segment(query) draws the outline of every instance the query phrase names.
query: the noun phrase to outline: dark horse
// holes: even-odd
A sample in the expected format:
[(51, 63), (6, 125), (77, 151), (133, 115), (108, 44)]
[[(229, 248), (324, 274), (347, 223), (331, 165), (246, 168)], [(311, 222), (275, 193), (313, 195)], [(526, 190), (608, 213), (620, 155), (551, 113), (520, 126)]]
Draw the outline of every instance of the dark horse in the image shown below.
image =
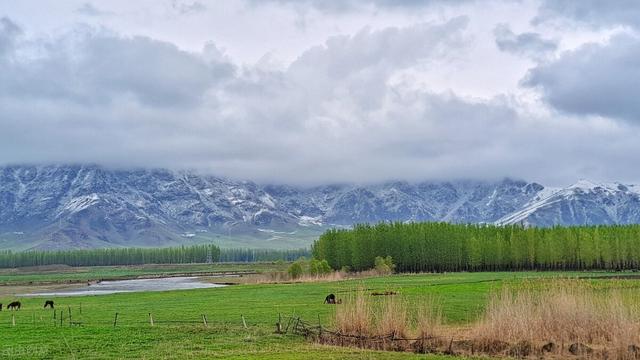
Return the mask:
[(44, 306), (44, 308), (47, 308), (47, 306), (50, 306), (53, 310), (54, 306), (54, 302), (51, 300), (46, 300)]
[(0, 303), (0, 311), (2, 311), (2, 303)]
[(325, 298), (324, 303), (327, 304), (336, 304), (336, 298), (334, 294), (330, 294)]
[(7, 309), (9, 310), (16, 309), (14, 310), (19, 310), (21, 306), (21, 303), (19, 301), (15, 301), (13, 302), (12, 302), (7, 305)]

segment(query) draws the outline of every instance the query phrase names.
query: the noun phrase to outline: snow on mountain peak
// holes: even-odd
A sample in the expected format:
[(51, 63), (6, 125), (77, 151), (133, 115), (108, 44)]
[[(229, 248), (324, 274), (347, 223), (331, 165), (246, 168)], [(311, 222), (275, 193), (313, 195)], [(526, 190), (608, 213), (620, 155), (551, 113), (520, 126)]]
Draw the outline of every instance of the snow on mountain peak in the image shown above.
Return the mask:
[(571, 189), (575, 189), (576, 188), (588, 190), (592, 190), (598, 187), (603, 187), (602, 185), (586, 179), (580, 179), (579, 181), (572, 185), (567, 188)]
[(245, 236), (254, 236), (256, 228), (290, 232), (300, 230), (307, 234), (320, 233), (328, 227), (350, 226), (355, 223), (390, 221), (447, 221), (461, 223), (489, 223), (506, 224), (521, 223), (541, 226), (587, 224), (640, 223), (640, 186), (582, 180), (568, 187), (553, 188), (518, 180), (487, 181), (395, 182), (371, 185), (328, 185), (309, 188), (281, 185), (262, 186), (248, 181), (236, 181), (208, 176), (162, 170), (124, 170), (112, 171), (95, 166), (13, 166), (0, 168), (0, 239), (22, 232), (23, 247), (63, 248), (77, 246), (122, 246), (178, 244), (185, 239), (184, 234), (207, 232), (214, 238), (217, 234)]

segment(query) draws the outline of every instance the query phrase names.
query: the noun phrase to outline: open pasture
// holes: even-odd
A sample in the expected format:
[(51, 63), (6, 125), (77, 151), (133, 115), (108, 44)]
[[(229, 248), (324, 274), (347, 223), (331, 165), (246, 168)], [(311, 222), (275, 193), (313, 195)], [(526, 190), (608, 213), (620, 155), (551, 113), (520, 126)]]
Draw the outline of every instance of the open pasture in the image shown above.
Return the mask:
[[(471, 273), (399, 275), (333, 282), (322, 282), (283, 284), (238, 285), (220, 288), (162, 292), (130, 293), (96, 296), (54, 298), (56, 310), (43, 309), (45, 298), (20, 298), (22, 309), (18, 311), (3, 310), (0, 314), (0, 327), (2, 334), (0, 357), (10, 359), (51, 358), (102, 359), (116, 358), (169, 359), (200, 358), (330, 359), (415, 358), (439, 359), (441, 355), (416, 355), (409, 353), (376, 352), (367, 350), (316, 345), (294, 335), (279, 335), (274, 333), (279, 313), (284, 317), (295, 315), (310, 322), (319, 322), (330, 327), (334, 312), (334, 305), (324, 305), (323, 300), (328, 293), (335, 293), (337, 298), (346, 298), (359, 288), (369, 292), (393, 291), (411, 303), (426, 297), (437, 299), (441, 307), (445, 324), (463, 326), (477, 320), (481, 315), (492, 292), (507, 284), (517, 286), (527, 279), (527, 286), (541, 278), (568, 276), (593, 278), (592, 282), (604, 287), (621, 285), (634, 293), (640, 285), (636, 280), (611, 280), (610, 276), (633, 276), (633, 273), (579, 272), (540, 272), (494, 273)], [(17, 298), (2, 294), (0, 301), (5, 304)], [(119, 316), (114, 327), (115, 313)], [(67, 316), (71, 309), (71, 322)], [(207, 320), (207, 327), (204, 323), (203, 314)], [(151, 326), (150, 313), (154, 322)]]

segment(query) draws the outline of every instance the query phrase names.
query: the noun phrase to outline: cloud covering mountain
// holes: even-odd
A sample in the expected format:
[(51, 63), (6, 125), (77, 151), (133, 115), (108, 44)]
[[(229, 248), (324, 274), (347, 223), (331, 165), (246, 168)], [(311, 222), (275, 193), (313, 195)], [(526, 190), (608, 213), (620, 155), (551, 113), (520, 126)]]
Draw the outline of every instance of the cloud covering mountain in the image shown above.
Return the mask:
[(612, 184), (598, 184), (582, 181), (565, 188), (547, 188), (537, 183), (506, 179), (498, 181), (448, 181), (411, 183), (398, 181), (367, 185), (342, 184), (307, 187), (284, 185), (260, 185), (252, 182), (232, 180), (184, 171), (154, 170), (111, 170), (96, 166), (13, 166), (0, 168), (0, 249), (54, 249), (129, 246), (161, 246), (200, 242), (215, 242), (223, 246), (237, 246), (291, 248), (307, 246), (329, 227), (348, 227), (355, 223), (389, 221), (444, 221), (462, 223), (520, 224), (538, 226), (601, 224), (623, 224), (640, 222), (640, 188), (634, 185)]
[(398, 179), (415, 182), (465, 177), (493, 181), (507, 176), (530, 179), (547, 184), (564, 184), (581, 177), (605, 181), (632, 182), (640, 178), (640, 168), (632, 165), (638, 152), (637, 63), (638, 34), (635, 2), (491, 1), (349, 1), (333, 7), (317, 1), (238, 1), (205, 3), (190, 1), (134, 2), (108, 1), (41, 2), (0, 5), (0, 164), (96, 163), (117, 168), (133, 167), (183, 169), (269, 183), (308, 185), (342, 182), (377, 183)]

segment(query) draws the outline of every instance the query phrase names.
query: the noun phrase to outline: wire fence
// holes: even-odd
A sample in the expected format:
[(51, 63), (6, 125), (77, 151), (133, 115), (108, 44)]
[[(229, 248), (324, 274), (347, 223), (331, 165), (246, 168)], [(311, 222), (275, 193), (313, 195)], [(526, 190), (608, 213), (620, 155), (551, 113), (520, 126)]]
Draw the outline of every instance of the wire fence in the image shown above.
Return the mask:
[[(94, 316), (89, 316), (83, 315), (81, 308), (73, 309), (69, 307), (66, 309), (56, 309), (45, 311), (41, 310), (33, 311), (18, 310), (0, 313), (0, 327), (46, 326), (51, 327), (96, 327), (100, 326), (123, 327), (131, 327), (169, 325), (197, 325), (207, 328), (210, 324), (208, 314), (188, 315), (178, 315), (183, 318), (177, 318), (174, 314), (169, 320), (165, 317), (158, 317), (154, 314), (150, 312), (146, 314), (134, 313), (126, 313), (114, 312), (111, 318), (104, 317), (99, 319)], [(244, 315), (241, 315), (236, 322), (222, 321), (215, 322), (215, 325), (234, 325), (248, 329), (249, 327)]]

